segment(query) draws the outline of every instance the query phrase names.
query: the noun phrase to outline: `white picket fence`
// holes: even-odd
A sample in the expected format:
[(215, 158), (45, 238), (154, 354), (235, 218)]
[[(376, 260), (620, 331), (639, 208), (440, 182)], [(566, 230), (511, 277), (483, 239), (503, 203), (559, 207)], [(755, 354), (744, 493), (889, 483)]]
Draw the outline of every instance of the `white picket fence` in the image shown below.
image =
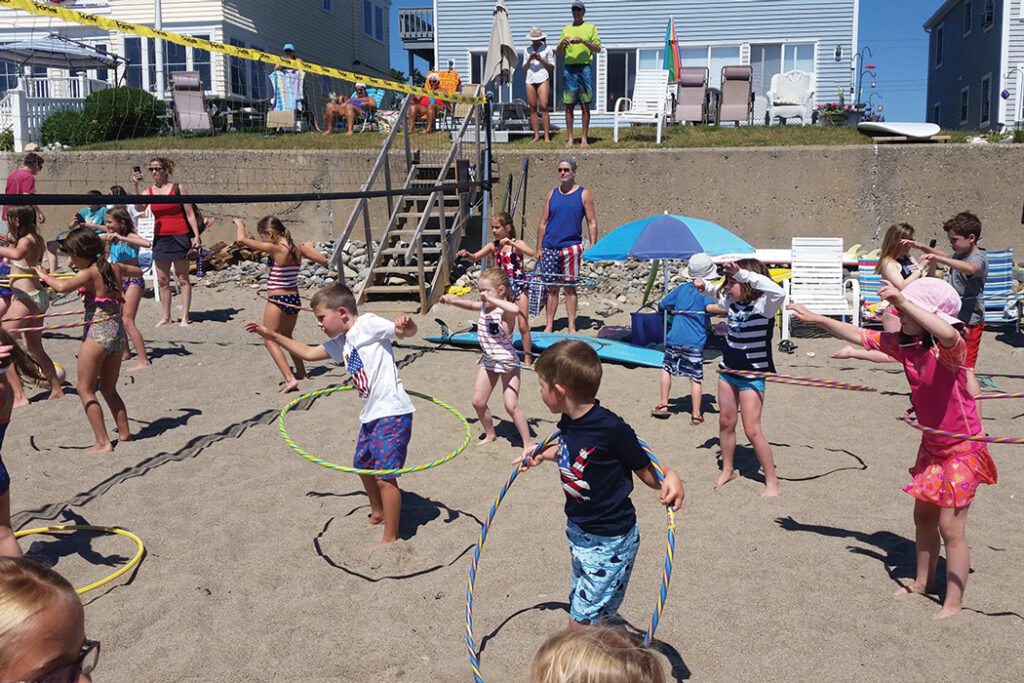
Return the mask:
[(43, 79), (19, 79), (18, 87), (9, 91), (0, 101), (0, 131), (12, 130), (14, 139), (14, 151), (20, 153), (30, 141), (42, 145), (41, 128), (46, 119), (56, 112), (71, 110), (82, 111), (86, 97), (93, 92), (111, 87), (107, 82), (87, 78), (83, 75), (74, 77), (55, 77)]

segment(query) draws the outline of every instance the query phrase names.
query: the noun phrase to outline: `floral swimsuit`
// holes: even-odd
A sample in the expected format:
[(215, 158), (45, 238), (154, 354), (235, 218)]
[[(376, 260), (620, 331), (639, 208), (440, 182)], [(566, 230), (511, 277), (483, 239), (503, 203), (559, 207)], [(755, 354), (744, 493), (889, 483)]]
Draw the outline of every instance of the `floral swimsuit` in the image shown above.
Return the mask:
[[(121, 315), (121, 305), (124, 299), (118, 298), (96, 297), (92, 294), (80, 289), (79, 291), (83, 296), (85, 308), (85, 321), (88, 322), (85, 338), (90, 339), (98, 343), (107, 355), (121, 354), (127, 347), (127, 337)], [(101, 320), (92, 324), (92, 320)]]

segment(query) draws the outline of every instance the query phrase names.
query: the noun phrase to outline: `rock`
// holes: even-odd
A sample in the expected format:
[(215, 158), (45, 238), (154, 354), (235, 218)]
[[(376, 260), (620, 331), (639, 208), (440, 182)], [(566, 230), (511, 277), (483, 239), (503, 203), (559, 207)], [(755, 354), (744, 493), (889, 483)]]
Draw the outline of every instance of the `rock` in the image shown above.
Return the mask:
[(626, 296), (620, 294), (616, 299), (617, 302), (621, 303), (625, 303), (627, 300)]

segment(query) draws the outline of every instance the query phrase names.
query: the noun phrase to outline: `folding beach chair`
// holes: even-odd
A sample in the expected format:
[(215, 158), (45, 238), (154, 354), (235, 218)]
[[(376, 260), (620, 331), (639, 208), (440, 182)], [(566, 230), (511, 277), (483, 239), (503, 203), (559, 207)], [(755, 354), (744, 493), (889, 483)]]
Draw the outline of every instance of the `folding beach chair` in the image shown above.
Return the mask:
[(988, 275), (986, 279), (984, 291), (985, 325), (1013, 325), (1020, 330), (1022, 314), (1021, 293), (1013, 292), (1013, 249), (987, 252), (988, 262)]
[(199, 71), (179, 71), (171, 73), (171, 83), (172, 103), (174, 112), (175, 124), (179, 132), (192, 131), (200, 131), (213, 132), (209, 112), (205, 103)]

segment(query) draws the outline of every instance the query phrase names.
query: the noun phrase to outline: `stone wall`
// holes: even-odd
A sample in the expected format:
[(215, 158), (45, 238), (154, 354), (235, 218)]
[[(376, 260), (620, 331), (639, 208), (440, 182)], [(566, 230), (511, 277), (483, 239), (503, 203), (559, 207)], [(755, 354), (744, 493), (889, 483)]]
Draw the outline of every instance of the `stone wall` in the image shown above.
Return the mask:
[[(959, 211), (970, 210), (982, 217), (984, 245), (991, 249), (1013, 248), (1024, 255), (1021, 216), (1024, 193), (1024, 145), (926, 145), (648, 150), (573, 150), (579, 164), (578, 181), (594, 193), (601, 234), (625, 222), (665, 211), (709, 219), (728, 227), (758, 247), (785, 247), (793, 235), (842, 236), (846, 243), (875, 247), (891, 222), (906, 221), (917, 227), (919, 239), (937, 238), (943, 244), (942, 222)], [(173, 152), (179, 170), (174, 177), (192, 193), (258, 193), (355, 190), (368, 174), (376, 151), (224, 151)], [(77, 152), (43, 153), (47, 163), (37, 180), (39, 191), (65, 193), (107, 188), (116, 182), (128, 187), (132, 165), (144, 166), (150, 154), (135, 152)], [(275, 213), (289, 224), (297, 238), (323, 240), (340, 234), (348, 218), (353, 201), (203, 206), (217, 220), (211, 238), (230, 239), (233, 233), (230, 218), (239, 215), (251, 223), (267, 213)], [(535, 234), (545, 194), (557, 183), (556, 164), (563, 152), (538, 148), (529, 151), (531, 163), (526, 212), (528, 240)], [(75, 207), (50, 207), (46, 234), (69, 223)], [(524, 154), (496, 148), (501, 171), (518, 173)], [(378, 234), (387, 221), (384, 200), (374, 200), (373, 232)], [(20, 166), (20, 155), (0, 155), (0, 173)], [(352, 237), (364, 239), (361, 221)], [(496, 209), (504, 190), (496, 186)]]

